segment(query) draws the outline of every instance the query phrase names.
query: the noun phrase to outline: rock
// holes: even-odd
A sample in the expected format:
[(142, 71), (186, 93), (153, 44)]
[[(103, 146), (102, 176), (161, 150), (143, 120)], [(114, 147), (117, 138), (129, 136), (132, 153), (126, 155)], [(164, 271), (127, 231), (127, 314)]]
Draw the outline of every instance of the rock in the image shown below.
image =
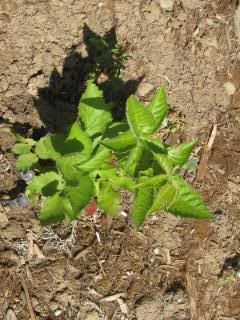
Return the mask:
[[(2, 229), (6, 228), (9, 223), (6, 213), (3, 211), (0, 211), (0, 226)], [(0, 205), (0, 210), (1, 210), (1, 206)]]
[(54, 311), (54, 315), (57, 317), (61, 315), (62, 314), (62, 310), (61, 309), (57, 309)]
[(91, 312), (87, 314), (86, 319), (87, 320), (99, 320), (99, 316), (98, 312), (94, 310), (95, 311), (91, 311)]
[(154, 89), (153, 85), (149, 84), (151, 83), (144, 82), (146, 83), (141, 83), (138, 89), (138, 92), (141, 97), (145, 97), (146, 96)]
[(233, 83), (229, 81), (224, 84), (224, 88), (226, 92), (228, 95), (232, 95), (236, 92), (236, 88), (234, 84), (235, 83)]
[(7, 312), (6, 316), (6, 320), (17, 320), (17, 318), (13, 310), (11, 309), (10, 308)]
[(162, 10), (170, 12), (173, 11), (174, 5), (174, 0), (159, 0), (160, 6)]
[(182, 3), (183, 7), (188, 9), (192, 9), (190, 10), (195, 9), (201, 7), (202, 7), (204, 1), (200, 0), (183, 0)]

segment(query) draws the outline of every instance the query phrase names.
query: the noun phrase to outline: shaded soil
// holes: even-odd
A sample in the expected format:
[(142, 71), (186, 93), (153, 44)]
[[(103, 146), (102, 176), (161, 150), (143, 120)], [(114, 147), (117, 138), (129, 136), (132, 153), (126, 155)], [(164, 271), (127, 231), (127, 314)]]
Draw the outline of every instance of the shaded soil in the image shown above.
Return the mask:
[[(125, 1), (121, 0), (87, 1), (26, 1), (2, 0), (0, 7), (0, 226), (0, 319), (10, 319), (12, 313), (19, 319), (30, 319), (29, 303), (26, 297), (26, 287), (37, 319), (95, 319), (204, 320), (240, 320), (240, 218), (239, 211), (240, 175), (239, 168), (240, 114), (239, 41), (234, 30), (235, 1), (219, 1), (191, 0), (175, 1), (173, 11), (167, 12), (160, 7), (161, 1)], [(155, 90), (163, 83), (167, 84), (171, 111), (170, 124), (177, 130), (167, 138), (173, 142), (188, 138), (197, 138), (200, 142), (194, 158), (201, 160), (213, 126), (217, 124), (217, 133), (208, 163), (208, 169), (203, 179), (198, 180), (195, 173), (186, 176), (201, 193), (216, 217), (214, 222), (185, 220), (164, 214), (155, 215), (145, 223), (141, 232), (136, 232), (127, 218), (121, 216), (110, 224), (102, 215), (96, 215), (92, 219), (84, 217), (70, 226), (59, 226), (51, 228), (41, 228), (36, 218), (39, 207), (8, 206), (6, 201), (22, 192), (24, 186), (14, 168), (15, 160), (10, 151), (15, 141), (15, 133), (40, 136), (45, 132), (58, 130), (75, 116), (77, 103), (82, 91), (89, 62), (85, 36), (86, 25), (97, 34), (105, 34), (114, 27), (120, 43), (124, 44), (132, 58), (127, 61), (121, 91), (116, 94), (115, 101), (124, 100), (129, 92), (135, 92), (144, 103), (150, 100)], [(230, 94), (225, 88), (228, 81), (235, 86), (235, 94)]]

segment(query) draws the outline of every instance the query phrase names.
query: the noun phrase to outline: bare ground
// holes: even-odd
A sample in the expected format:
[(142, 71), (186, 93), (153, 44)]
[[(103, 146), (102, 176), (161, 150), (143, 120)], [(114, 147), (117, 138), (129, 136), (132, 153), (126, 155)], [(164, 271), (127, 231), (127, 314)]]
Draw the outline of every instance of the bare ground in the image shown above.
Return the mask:
[(161, 1), (142, 0), (130, 1), (109, 0), (97, 1), (52, 0), (48, 1), (26, 1), (2, 0), (0, 4), (0, 168), (0, 192), (2, 200), (14, 197), (22, 190), (10, 150), (15, 140), (15, 132), (38, 136), (45, 131), (61, 127), (63, 119), (71, 120), (74, 116), (85, 72), (86, 49), (83, 44), (85, 24), (98, 34), (104, 34), (114, 26), (120, 43), (124, 44), (132, 58), (126, 63), (125, 81), (144, 77), (137, 90), (138, 96), (144, 101), (149, 101), (155, 89), (163, 83), (167, 83), (173, 124), (177, 130), (167, 138), (173, 141), (196, 137), (200, 142), (195, 157), (200, 160), (204, 155), (204, 148), (211, 134), (213, 126), (217, 123), (217, 132), (211, 150), (206, 173), (200, 180), (195, 173), (187, 177), (201, 193), (216, 217), (214, 222), (186, 220), (160, 214), (146, 222), (141, 232), (137, 233), (126, 218), (120, 217), (109, 226), (104, 217), (84, 218), (70, 226), (62, 226), (41, 229), (36, 219), (38, 208), (0, 205), (0, 225), (1, 229), (0, 246), (0, 319), (27, 319), (35, 319), (30, 314), (32, 306), (37, 319), (95, 319), (204, 320), (240, 320), (240, 281), (239, 190), (240, 116), (239, 40), (235, 32), (234, 15), (236, 8), (235, 1), (182, 0), (174, 2), (173, 10), (166, 12), (160, 6)]

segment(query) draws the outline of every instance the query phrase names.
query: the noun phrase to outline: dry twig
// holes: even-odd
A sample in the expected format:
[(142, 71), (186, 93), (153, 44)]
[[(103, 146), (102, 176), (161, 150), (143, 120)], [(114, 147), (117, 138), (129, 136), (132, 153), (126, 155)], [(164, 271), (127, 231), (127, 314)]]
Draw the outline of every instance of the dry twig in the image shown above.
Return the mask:
[(208, 164), (209, 159), (211, 154), (213, 144), (216, 137), (217, 131), (217, 124), (214, 124), (213, 127), (209, 140), (204, 149), (204, 152), (199, 165), (197, 173), (197, 178), (198, 180), (202, 180), (204, 177), (207, 170)]
[(25, 280), (23, 276), (21, 276), (21, 281), (23, 289), (25, 294), (26, 300), (27, 305), (31, 319), (32, 320), (36, 320), (35, 314), (32, 306), (31, 299), (27, 285)]

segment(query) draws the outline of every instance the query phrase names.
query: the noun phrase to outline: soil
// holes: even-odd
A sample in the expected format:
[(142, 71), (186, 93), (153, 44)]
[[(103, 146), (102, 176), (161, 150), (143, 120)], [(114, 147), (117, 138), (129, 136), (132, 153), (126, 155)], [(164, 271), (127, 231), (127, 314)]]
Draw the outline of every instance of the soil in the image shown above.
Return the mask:
[[(86, 320), (108, 319), (165, 320), (240, 320), (240, 196), (239, 146), (240, 136), (240, 62), (239, 39), (235, 30), (240, 18), (235, 14), (238, 1), (224, 0), (185, 0), (179, 1), (137, 0), (133, 1), (121, 0), (83, 1), (69, 0), (1, 0), (0, 5), (0, 226), (0, 319), (15, 320), (77, 319)], [(170, 118), (176, 131), (167, 138), (173, 141), (196, 138), (200, 141), (195, 156), (199, 162), (203, 157), (213, 126), (217, 124), (217, 132), (208, 159), (206, 172), (200, 180), (196, 172), (186, 176), (202, 195), (216, 218), (213, 222), (181, 219), (161, 213), (148, 219), (140, 232), (136, 232), (130, 221), (125, 216), (120, 216), (110, 223), (102, 216), (85, 217), (69, 226), (40, 227), (36, 218), (39, 208), (31, 206), (9, 205), (9, 199), (14, 199), (24, 190), (24, 184), (15, 170), (15, 159), (11, 152), (17, 133), (40, 138), (45, 132), (57, 131), (75, 118), (77, 105), (91, 58), (91, 52), (86, 45), (86, 36), (90, 31), (100, 35), (112, 34), (124, 45), (131, 58), (127, 60), (120, 98), (124, 98), (130, 92), (135, 92), (143, 102), (148, 102), (157, 88), (163, 83), (167, 84), (171, 111)], [(168, 12), (163, 9), (163, 2), (173, 3)]]

